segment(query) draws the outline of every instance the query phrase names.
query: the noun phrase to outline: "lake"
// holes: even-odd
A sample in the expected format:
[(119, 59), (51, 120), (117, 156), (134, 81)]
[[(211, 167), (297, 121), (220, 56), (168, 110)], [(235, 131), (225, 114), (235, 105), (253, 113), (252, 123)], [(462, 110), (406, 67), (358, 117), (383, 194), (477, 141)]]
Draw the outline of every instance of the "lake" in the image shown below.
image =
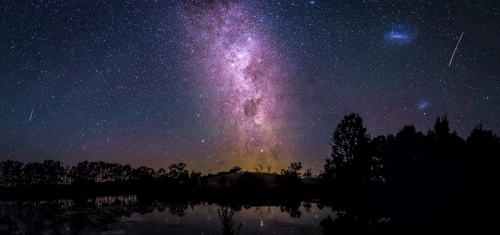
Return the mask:
[(329, 215), (336, 219), (335, 214), (331, 208), (322, 206), (320, 202), (314, 201), (309, 202), (301, 201), (282, 203), (278, 203), (271, 201), (259, 204), (249, 204), (194, 201), (186, 201), (171, 199), (166, 200), (139, 197), (135, 195), (113, 196), (37, 201), (0, 201), (0, 233), (27, 234), (239, 234), (243, 235), (248, 234), (324, 234), (320, 222)]

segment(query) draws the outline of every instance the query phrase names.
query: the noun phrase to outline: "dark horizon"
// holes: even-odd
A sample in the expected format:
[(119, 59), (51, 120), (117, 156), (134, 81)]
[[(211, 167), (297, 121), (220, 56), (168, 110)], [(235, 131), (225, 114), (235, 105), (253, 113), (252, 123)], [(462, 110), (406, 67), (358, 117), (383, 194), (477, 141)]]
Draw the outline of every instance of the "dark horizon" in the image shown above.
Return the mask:
[[(491, 130), (485, 128), (483, 123), (481, 121), (473, 127), (470, 135), (464, 138), (458, 135), (456, 131), (450, 128), (449, 121), (446, 116), (438, 116), (434, 123), (434, 127), (425, 131), (417, 130), (413, 124), (406, 124), (400, 128), (397, 133), (387, 133), (386, 135), (372, 136), (367, 130), (366, 134), (369, 142), (372, 143), (376, 142), (381, 139), (389, 138), (393, 138), (409, 128), (413, 130), (415, 134), (422, 135), (434, 135), (436, 132), (436, 123), (438, 123), (442, 120), (446, 120), (446, 125), (447, 133), (453, 136), (464, 143), (473, 136), (474, 132), (477, 132), (478, 128), (482, 131), (491, 135), (492, 141), (500, 142), (500, 138), (496, 133)], [(179, 163), (186, 165), (186, 162), (171, 162), (164, 165), (155, 165), (151, 166), (145, 165), (134, 165), (126, 162), (124, 163), (109, 161), (101, 161), (103, 160), (91, 161), (84, 159), (81, 161), (77, 162), (73, 165), (65, 164), (65, 162), (50, 158), (37, 161), (25, 162), (14, 159), (8, 158), (0, 161), (0, 163), (7, 161), (15, 161), (23, 164), (42, 163), (48, 161), (56, 163), (63, 168), (71, 169), (83, 163), (89, 163), (125, 166), (130, 166), (131, 170), (145, 167), (157, 171), (160, 169), (167, 169)], [(274, 173), (280, 174), (291, 163), (300, 161), (290, 161), (283, 168), (279, 168), (275, 165), (265, 165), (258, 163), (247, 168), (243, 168), (239, 165), (228, 166), (225, 168), (219, 170), (209, 169), (208, 172), (200, 171), (195, 167), (189, 166), (186, 169), (188, 173), (192, 171), (198, 173), (202, 176), (218, 175), (217, 173), (231, 172), (229, 171), (237, 166), (241, 172)], [(321, 168), (314, 168), (311, 175), (314, 176), (321, 176), (321, 173), (325, 171), (325, 159), (331, 158), (331, 148), (329, 153), (320, 163)], [(303, 165), (304, 169), (313, 169), (314, 165)], [(327, 141), (330, 145), (332, 144), (333, 132)], [(364, 122), (360, 116), (362, 125), (364, 126)], [(343, 120), (349, 116), (345, 115)], [(355, 114), (352, 112), (351, 116)]]
[[(324, 170), (319, 178), (311, 179), (312, 171), (300, 162), (292, 162), (278, 174), (262, 165), (255, 166), (255, 172), (245, 172), (238, 166), (215, 174), (203, 175), (199, 172), (190, 170), (186, 164), (180, 163), (156, 170), (142, 166), (135, 169), (128, 165), (112, 164), (101, 162), (82, 162), (70, 168), (52, 160), (25, 164), (18, 161), (0, 161), (0, 206), (0, 222), (2, 231), (19, 231), (16, 219), (26, 207), (41, 209), (46, 205), (39, 200), (48, 200), (50, 207), (58, 210), (44, 213), (51, 218), (57, 218), (62, 213), (81, 214), (53, 220), (50, 230), (66, 229), (75, 232), (89, 229), (112, 232), (118, 218), (165, 212), (168, 206), (170, 213), (183, 218), (187, 207), (207, 202), (219, 204), (223, 212), (218, 212), (224, 235), (235, 235), (233, 214), (240, 211), (242, 207), (248, 210), (254, 205), (258, 211), (261, 206), (279, 206), (281, 213), (286, 212), (292, 218), (301, 218), (302, 209), (310, 213), (311, 201), (317, 202), (318, 209), (329, 207), (334, 215), (327, 214), (308, 222), (295, 225), (301, 227), (305, 224), (324, 234), (336, 234), (340, 232), (418, 232), (461, 231), (466, 228), (475, 231), (485, 231), (495, 229), (497, 217), (490, 213), (500, 208), (500, 178), (496, 171), (500, 158), (500, 137), (478, 124), (465, 140), (450, 130), (447, 116), (437, 118), (433, 129), (425, 133), (417, 132), (413, 125), (405, 125), (398, 133), (370, 138), (359, 114), (352, 113), (345, 116), (336, 127), (331, 140), (331, 155), (324, 161)], [(95, 200), (104, 195), (114, 202), (101, 204)], [(173, 231), (171, 227), (157, 227), (157, 232)], [(131, 195), (132, 200), (121, 201), (121, 195)], [(184, 227), (182, 232), (195, 231), (190, 227)], [(213, 227), (214, 221), (205, 221), (206, 225)], [(93, 218), (97, 215), (104, 216), (96, 222)], [(188, 224), (199, 225), (199, 221), (195, 220)], [(10, 213), (12, 206), (19, 208)], [(140, 228), (140, 234), (148, 228)], [(250, 219), (239, 217), (243, 222)]]

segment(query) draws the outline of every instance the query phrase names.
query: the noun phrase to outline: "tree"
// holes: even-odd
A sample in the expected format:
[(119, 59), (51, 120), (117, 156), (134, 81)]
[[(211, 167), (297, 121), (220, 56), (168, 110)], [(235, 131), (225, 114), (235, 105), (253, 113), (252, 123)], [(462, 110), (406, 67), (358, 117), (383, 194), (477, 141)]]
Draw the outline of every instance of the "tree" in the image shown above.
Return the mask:
[(170, 170), (168, 175), (169, 175), (170, 178), (175, 178), (179, 180), (184, 180), (188, 179), (189, 175), (189, 172), (185, 169), (186, 165), (187, 164), (180, 162), (182, 163), (177, 164), (173, 164), (168, 167), (169, 171)]
[(156, 172), (155, 178), (159, 180), (163, 180), (167, 178), (168, 178), (168, 176), (167, 172), (165, 168), (162, 167), (160, 168)]
[(124, 165), (120, 165), (115, 169), (114, 174), (115, 180), (122, 181), (126, 181), (130, 179), (132, 172), (132, 167), (128, 164)]
[(294, 188), (300, 186), (301, 182), (299, 178), (301, 174), (300, 171), (302, 168), (302, 166), (300, 162), (292, 162), (288, 168), (286, 170), (284, 169), (281, 170), (281, 176), (276, 176), (276, 182), (279, 187), (288, 188)]
[(41, 163), (39, 162), (32, 162), (34, 163), (29, 163), (24, 166), (23, 171), (22, 184), (25, 185), (33, 185), (40, 184), (41, 180), (41, 176), (43, 168)]
[(200, 173), (202, 172), (195, 172), (193, 169), (190, 175), (190, 176), (191, 179), (195, 179), (196, 180), (200, 178), (202, 174)]
[(442, 119), (439, 117), (438, 116), (434, 125), (434, 131), (437, 136), (438, 139), (441, 139), (445, 137), (449, 136), (450, 133), (448, 132), (450, 131), (449, 126), (449, 121), (447, 120), (447, 116), (445, 115)]
[(262, 173), (262, 172), (264, 168), (265, 167), (261, 164), (258, 164), (259, 172)]
[(132, 170), (131, 174), (132, 174), (133, 179), (137, 180), (137, 183), (142, 186), (145, 186), (151, 184), (153, 180), (153, 178), (156, 174), (154, 169), (145, 166), (141, 166), (137, 168)]
[(58, 161), (50, 160), (46, 160), (45, 159), (42, 165), (43, 172), (40, 178), (42, 179), (44, 185), (57, 185), (62, 183), (64, 179), (64, 176), (66, 172), (62, 163)]
[(290, 166), (289, 166), (287, 170), (283, 169), (282, 170), (282, 175), (294, 178), (296, 178), (300, 177), (301, 174), (300, 171), (302, 168), (301, 162), (292, 162)]
[[(337, 126), (333, 134), (330, 144), (332, 147), (332, 152), (330, 157), (325, 159), (327, 163), (324, 165), (325, 175), (328, 178), (338, 180), (345, 180), (356, 176), (355, 161), (356, 155), (360, 158), (364, 157), (363, 151), (369, 141), (369, 137), (366, 133), (366, 129), (363, 125), (362, 119), (359, 114), (351, 113), (350, 115), (346, 115)], [(357, 164), (359, 168), (363, 161), (357, 161), (361, 164)]]
[(267, 168), (268, 173), (271, 173), (272, 166), (270, 165), (269, 165), (265, 168)]
[(256, 166), (252, 167), (254, 168), (255, 172), (260, 173), (259, 168)]
[(257, 164), (259, 165), (253, 167), (257, 173), (262, 173), (264, 168), (265, 167), (261, 164)]
[(487, 161), (496, 160), (498, 153), (496, 148), (499, 141), (499, 137), (490, 130), (483, 129), (483, 124), (481, 121), (473, 130), (468, 138), (467, 137), (466, 143), (473, 158), (479, 158), (474, 160), (478, 162), (483, 162)]
[(231, 173), (237, 173), (241, 171), (243, 169), (239, 166), (236, 166), (232, 168), (228, 171)]
[(303, 176), (306, 178), (310, 178), (312, 176), (312, 172), (310, 167), (309, 169), (307, 169)]
[(0, 182), (2, 186), (15, 187), (19, 186), (21, 182), (20, 181), (24, 163), (23, 163), (19, 161), (13, 161), (9, 159), (10, 160), (4, 161), (0, 161)]
[(483, 129), (483, 125), (481, 121), (473, 130), (465, 142), (470, 156), (467, 160), (468, 167), (469, 165), (471, 186), (476, 194), (480, 191), (483, 194), (487, 194), (488, 190), (494, 190), (500, 183), (498, 179), (497, 169), (499, 161), (500, 151), (500, 138), (491, 131)]
[(385, 180), (382, 175), (383, 173), (383, 169), (389, 157), (389, 148), (393, 146), (395, 142), (395, 138), (393, 134), (385, 136), (381, 135), (373, 139), (370, 144), (371, 150), (371, 181), (383, 181)]
[(72, 184), (82, 185), (94, 183), (96, 182), (97, 174), (96, 167), (96, 163), (94, 162), (82, 161), (84, 162), (79, 162), (77, 165), (72, 167), (69, 174), (72, 179)]
[(422, 147), (421, 143), (423, 138), (419, 132), (418, 133), (413, 125), (405, 125), (396, 135), (393, 142), (389, 147), (389, 155), (383, 166), (382, 175), (386, 182), (391, 185), (404, 186), (410, 185), (412, 180), (416, 178), (415, 175), (418, 156), (421, 155), (419, 151)]
[(197, 186), (198, 184), (198, 179), (200, 179), (202, 174), (200, 173), (202, 172), (195, 172), (193, 169), (189, 176), (189, 179), (186, 180), (186, 184), (192, 186)]

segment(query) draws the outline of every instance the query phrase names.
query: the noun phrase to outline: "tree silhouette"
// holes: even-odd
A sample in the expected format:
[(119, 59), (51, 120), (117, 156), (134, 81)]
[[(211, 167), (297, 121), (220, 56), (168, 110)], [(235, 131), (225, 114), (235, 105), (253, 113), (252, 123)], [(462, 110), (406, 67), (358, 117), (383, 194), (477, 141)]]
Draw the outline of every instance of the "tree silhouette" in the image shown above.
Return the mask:
[(0, 163), (0, 184), (4, 187), (17, 187), (19, 184), (19, 180), (17, 180), (21, 178), (22, 171), (24, 165), (25, 164), (19, 161), (13, 161), (9, 159), (10, 160), (2, 161)]
[(194, 187), (198, 185), (198, 181), (201, 177), (202, 176), (201, 172), (195, 172), (193, 169), (189, 176), (189, 178), (185, 181), (187, 185)]
[(243, 169), (239, 166), (236, 166), (232, 168), (228, 171), (231, 173), (237, 173)]
[(312, 172), (310, 167), (309, 169), (307, 169), (305, 173), (302, 175), (306, 178), (310, 178), (312, 176)]
[(66, 172), (61, 162), (57, 161), (49, 160), (45, 160), (42, 164), (43, 172), (41, 176), (39, 177), (43, 180), (42, 184), (47, 185), (57, 185), (62, 183), (64, 179), (64, 176)]
[(389, 157), (389, 148), (394, 145), (395, 140), (394, 135), (389, 135), (385, 136), (379, 136), (373, 139), (370, 144), (371, 150), (371, 168), (372, 166), (371, 175), (371, 180), (374, 181), (381, 182), (385, 180), (382, 175), (383, 173), (383, 169)]
[(252, 167), (254, 168), (255, 172), (260, 173), (261, 173), (261, 170), (259, 166), (262, 166), (260, 165)]
[(115, 170), (115, 179), (119, 180), (120, 181), (126, 181), (130, 179), (132, 172), (132, 167), (128, 164), (124, 165), (119, 165)]
[(96, 164), (94, 162), (82, 161), (84, 162), (79, 162), (77, 165), (72, 167), (70, 171), (70, 176), (73, 180), (73, 184), (78, 185), (86, 185), (91, 184), (96, 182), (97, 174), (96, 168)]
[(41, 183), (42, 168), (42, 164), (39, 162), (32, 162), (34, 163), (29, 163), (24, 166), (23, 170), (22, 185), (36, 185)]
[(471, 162), (481, 163), (485, 166), (486, 164), (491, 163), (497, 159), (499, 155), (498, 149), (499, 137), (493, 134), (491, 130), (483, 130), (483, 122), (480, 122), (473, 130), (468, 138), (467, 137), (466, 143), (471, 155)]
[(446, 114), (443, 118), (437, 117), (437, 119), (434, 125), (434, 132), (439, 140), (445, 138), (450, 135), (449, 120), (448, 122)]
[(169, 177), (178, 179), (179, 181), (183, 181), (188, 179), (189, 177), (189, 172), (185, 169), (186, 165), (187, 164), (180, 162), (182, 163), (177, 164), (173, 164), (168, 167), (169, 171)]
[(366, 128), (363, 126), (362, 119), (358, 114), (353, 113), (345, 116), (337, 126), (333, 134), (332, 141), (330, 144), (332, 147), (332, 152), (330, 157), (326, 159), (326, 164), (324, 165), (326, 178), (338, 180), (351, 180), (360, 176), (354, 173), (359, 173), (355, 168), (356, 162), (360, 165), (365, 162), (364, 159), (360, 159), (359, 161), (355, 161), (355, 155), (359, 158), (366, 158), (366, 154), (362, 152), (369, 141), (369, 138), (366, 133)]
[(201, 172), (195, 172), (193, 169), (189, 176), (191, 180), (192, 179), (199, 179), (201, 176), (202, 175)]
[(141, 166), (137, 168), (132, 170), (131, 174), (131, 178), (135, 181), (135, 184), (144, 189), (151, 189), (153, 188), (154, 180), (154, 175), (156, 174), (154, 169), (145, 166)]
[(301, 174), (300, 171), (302, 168), (302, 166), (300, 162), (292, 162), (288, 168), (286, 170), (284, 169), (281, 170), (281, 174), (280, 176), (276, 176), (276, 181), (278, 186), (285, 188), (295, 188), (301, 184), (299, 183), (301, 183), (299, 178)]
[(169, 171), (168, 176), (171, 178), (176, 178), (174, 179), (178, 178), (179, 173), (178, 172), (177, 168), (178, 168), (176, 164), (173, 164), (168, 167)]
[(412, 125), (407, 125), (396, 135), (394, 145), (389, 147), (391, 153), (387, 160), (383, 169), (383, 176), (387, 183), (401, 186), (410, 184), (413, 177), (414, 179), (416, 161), (418, 157), (419, 146), (418, 145), (421, 141), (421, 134), (417, 133), (415, 127)]
[(491, 130), (484, 130), (482, 122), (480, 122), (473, 130), (467, 139), (466, 144), (469, 154), (470, 154), (467, 160), (467, 165), (469, 165), (470, 173), (469, 179), (475, 201), (485, 201), (484, 196), (488, 195), (490, 196), (497, 195), (497, 193), (493, 192), (500, 184), (500, 178), (497, 173), (497, 168), (500, 161), (500, 138), (494, 134)]
[(162, 168), (159, 168), (156, 172), (155, 178), (159, 180), (164, 180), (168, 178), (168, 174), (165, 168), (161, 167)]
[(302, 168), (301, 162), (292, 162), (290, 166), (289, 166), (287, 170), (283, 169), (281, 174), (288, 177), (296, 178), (300, 177), (301, 174), (300, 171)]

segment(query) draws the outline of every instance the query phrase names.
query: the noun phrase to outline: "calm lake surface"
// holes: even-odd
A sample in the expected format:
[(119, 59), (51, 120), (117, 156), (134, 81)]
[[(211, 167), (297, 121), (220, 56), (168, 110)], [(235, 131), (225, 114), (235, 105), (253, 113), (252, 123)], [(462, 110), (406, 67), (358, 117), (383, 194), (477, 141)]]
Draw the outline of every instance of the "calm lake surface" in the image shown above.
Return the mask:
[(231, 230), (240, 234), (323, 234), (323, 230), (320, 226), (320, 222), (329, 215), (336, 218), (331, 208), (323, 206), (317, 202), (274, 203), (270, 201), (260, 205), (215, 203), (172, 200), (147, 199), (143, 200), (134, 195), (127, 196), (114, 196), (42, 201), (0, 201), (0, 233), (29, 234), (231, 234)]

